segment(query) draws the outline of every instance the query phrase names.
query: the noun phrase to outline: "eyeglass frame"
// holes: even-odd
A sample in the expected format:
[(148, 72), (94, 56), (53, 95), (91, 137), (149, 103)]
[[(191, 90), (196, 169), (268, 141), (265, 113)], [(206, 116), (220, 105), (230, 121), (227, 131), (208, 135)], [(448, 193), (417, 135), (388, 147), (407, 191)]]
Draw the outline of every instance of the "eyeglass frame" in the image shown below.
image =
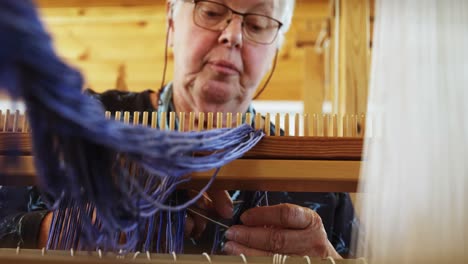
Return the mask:
[[(281, 28), (284, 24), (280, 21), (272, 17), (266, 15), (254, 13), (243, 13), (239, 12), (224, 4), (218, 2), (207, 0), (182, 0), (185, 2), (194, 3), (193, 19), (193, 23), (197, 26), (204, 29), (215, 32), (221, 32), (225, 30), (229, 25), (232, 20), (234, 14), (242, 17), (242, 31), (244, 36), (249, 40), (255, 43), (263, 45), (269, 45), (273, 43), (276, 39)], [(226, 9), (230, 11), (230, 15), (228, 21), (229, 21), (223, 29), (217, 30), (201, 26), (195, 22), (195, 15), (197, 4), (201, 2), (207, 2), (225, 7)], [(252, 15), (264, 17), (272, 20), (278, 23), (278, 28), (277, 26), (276, 32), (274, 36), (270, 42), (259, 42), (249, 37), (249, 34), (245, 34), (245, 30), (244, 24), (245, 16), (249, 16), (247, 15)]]

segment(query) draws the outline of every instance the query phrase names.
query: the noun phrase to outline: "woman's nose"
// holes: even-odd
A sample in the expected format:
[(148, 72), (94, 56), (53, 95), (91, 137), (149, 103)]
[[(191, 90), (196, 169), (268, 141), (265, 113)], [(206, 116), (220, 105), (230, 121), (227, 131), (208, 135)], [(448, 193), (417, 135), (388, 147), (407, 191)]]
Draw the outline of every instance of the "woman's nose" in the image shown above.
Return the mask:
[(221, 34), (219, 38), (219, 42), (222, 44), (227, 45), (230, 47), (240, 48), (242, 47), (243, 39), (243, 32), (242, 28), (243, 26), (242, 24), (243, 22), (241, 17), (232, 17), (230, 20), (226, 21), (227, 25), (225, 29), (221, 32)]

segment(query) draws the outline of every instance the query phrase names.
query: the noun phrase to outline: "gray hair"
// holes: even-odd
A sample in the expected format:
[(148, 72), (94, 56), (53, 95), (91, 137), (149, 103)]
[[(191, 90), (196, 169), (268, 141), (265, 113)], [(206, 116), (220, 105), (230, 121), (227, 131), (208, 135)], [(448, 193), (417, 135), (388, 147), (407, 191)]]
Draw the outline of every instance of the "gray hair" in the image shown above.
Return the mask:
[[(279, 9), (283, 11), (281, 16), (279, 19), (283, 24), (283, 25), (280, 30), (278, 38), (279, 38), (278, 45), (280, 47), (281, 47), (284, 41), (285, 35), (288, 31), (290, 28), (292, 23), (292, 19), (294, 12), (295, 4), (295, 0), (273, 0), (279, 5), (277, 5)], [(170, 4), (172, 9), (171, 11), (173, 16), (177, 14), (181, 1), (175, 0), (167, 0)]]

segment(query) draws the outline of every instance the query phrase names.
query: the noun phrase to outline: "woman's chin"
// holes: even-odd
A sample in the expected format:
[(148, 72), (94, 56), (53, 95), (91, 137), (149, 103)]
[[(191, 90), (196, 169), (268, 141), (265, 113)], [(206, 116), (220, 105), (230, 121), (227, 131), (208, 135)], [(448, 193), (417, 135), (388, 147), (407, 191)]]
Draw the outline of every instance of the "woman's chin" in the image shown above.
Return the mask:
[(218, 105), (222, 105), (227, 104), (235, 98), (236, 90), (237, 85), (233, 85), (232, 83), (228, 82), (213, 80), (208, 80), (204, 85), (200, 87), (201, 98), (206, 102), (212, 104)]

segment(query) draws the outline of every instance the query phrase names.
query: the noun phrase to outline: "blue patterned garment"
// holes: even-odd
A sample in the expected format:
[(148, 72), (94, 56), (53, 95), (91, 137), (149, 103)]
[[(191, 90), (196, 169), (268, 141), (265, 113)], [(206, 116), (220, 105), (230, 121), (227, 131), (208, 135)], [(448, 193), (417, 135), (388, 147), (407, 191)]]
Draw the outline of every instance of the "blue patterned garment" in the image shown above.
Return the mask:
[[(42, 202), (38, 190), (34, 187), (12, 187), (0, 186), (0, 247), (15, 247), (19, 245), (24, 248), (37, 248), (37, 241), (41, 222), (47, 211), (45, 206)], [(307, 193), (285, 192), (268, 192), (262, 204), (273, 205), (283, 203), (291, 203), (310, 208), (320, 215), (329, 239), (337, 252), (346, 257), (350, 252), (351, 232), (355, 224), (354, 217), (354, 211), (350, 197), (348, 193)], [(101, 101), (106, 109), (110, 111), (156, 111), (150, 99), (150, 95), (155, 92), (149, 90), (139, 93), (122, 92), (113, 90), (100, 94), (87, 90), (89, 95)], [(185, 244), (185, 253), (196, 253), (207, 252), (220, 253), (223, 244), (222, 235), (224, 230), (209, 224), (206, 230), (200, 238), (187, 240)], [(239, 191), (231, 191), (232, 200), (244, 202), (237, 203), (234, 209), (234, 217), (230, 224), (240, 224), (240, 215), (246, 210), (255, 206), (263, 192)], [(175, 110), (172, 101), (172, 87), (170, 83), (159, 95), (159, 104), (157, 110), (160, 116), (163, 112), (168, 113)], [(220, 231), (219, 243), (213, 244), (213, 235), (217, 229)], [(255, 114), (255, 110), (250, 106), (248, 112)], [(271, 125), (271, 133), (274, 134), (275, 128)]]

